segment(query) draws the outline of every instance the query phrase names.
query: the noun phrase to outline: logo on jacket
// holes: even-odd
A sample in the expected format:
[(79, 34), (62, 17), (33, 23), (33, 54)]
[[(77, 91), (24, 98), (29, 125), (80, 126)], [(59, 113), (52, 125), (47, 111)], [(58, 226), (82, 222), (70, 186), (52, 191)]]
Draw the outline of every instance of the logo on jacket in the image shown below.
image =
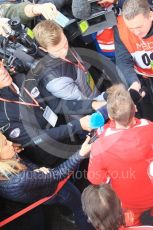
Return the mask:
[(20, 133), (20, 129), (18, 128), (14, 128), (16, 129), (13, 129), (10, 133), (9, 137), (11, 138), (15, 138), (19, 137)]
[(34, 87), (31, 91), (31, 95), (35, 98), (39, 96), (40, 93), (37, 87)]

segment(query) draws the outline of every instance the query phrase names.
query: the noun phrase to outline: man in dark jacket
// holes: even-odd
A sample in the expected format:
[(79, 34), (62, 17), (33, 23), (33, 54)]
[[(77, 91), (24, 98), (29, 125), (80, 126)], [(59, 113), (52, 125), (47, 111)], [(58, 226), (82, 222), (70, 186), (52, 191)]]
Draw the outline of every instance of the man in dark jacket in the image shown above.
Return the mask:
[[(13, 87), (9, 88), (12, 83), (12, 79), (8, 73), (4, 68), (1, 68), (0, 75), (0, 95), (1, 99), (0, 106), (1, 107), (0, 112), (0, 125), (1, 131), (5, 134), (7, 138), (14, 142), (19, 143), (23, 145), (28, 146), (34, 145), (38, 157), (38, 149), (42, 151), (40, 155), (43, 161), (44, 156), (42, 152), (46, 152), (50, 155), (50, 154), (55, 155), (55, 159), (53, 156), (53, 162), (56, 161), (57, 157), (66, 158), (74, 152), (78, 146), (71, 146), (60, 143), (60, 141), (64, 141), (66, 144), (66, 140), (69, 138), (73, 141), (74, 135), (82, 130), (82, 129), (90, 131), (89, 124), (89, 116), (84, 117), (79, 120), (74, 120), (66, 124), (61, 123), (58, 114), (63, 113), (63, 107), (66, 114), (79, 111), (80, 114), (88, 114), (92, 113), (93, 109), (98, 109), (98, 107), (101, 107), (101, 103), (93, 102), (89, 100), (83, 101), (63, 101), (65, 100), (59, 102), (57, 98), (52, 98), (52, 103), (48, 104), (50, 108), (53, 113), (53, 117), (58, 118), (57, 125), (55, 121), (55, 127), (52, 127), (43, 116), (44, 111), (41, 108), (45, 109), (47, 105), (46, 101), (44, 102), (38, 89), (35, 89), (33, 92), (29, 91), (32, 98), (27, 96), (27, 100), (24, 100), (20, 92), (20, 85), (23, 82), (22, 75), (16, 75), (13, 79), (16, 84), (13, 83)], [(40, 97), (37, 98), (40, 107), (35, 107), (35, 100), (33, 100), (36, 95)], [(35, 146), (39, 144), (39, 148)], [(51, 160), (47, 163), (51, 164)], [(18, 89), (17, 84), (19, 87)], [(33, 153), (34, 156), (34, 150)]]
[(93, 77), (89, 74), (88, 68), (85, 62), (81, 58), (75, 49), (71, 48), (68, 43), (68, 41), (62, 29), (56, 23), (52, 21), (44, 20), (37, 24), (33, 30), (35, 38), (39, 45), (41, 49), (47, 53), (46, 57), (41, 61), (43, 62), (42, 67), (37, 78), (39, 78), (46, 89), (50, 94), (62, 99), (70, 100), (90, 99), (94, 98), (100, 94), (97, 89), (94, 83)]

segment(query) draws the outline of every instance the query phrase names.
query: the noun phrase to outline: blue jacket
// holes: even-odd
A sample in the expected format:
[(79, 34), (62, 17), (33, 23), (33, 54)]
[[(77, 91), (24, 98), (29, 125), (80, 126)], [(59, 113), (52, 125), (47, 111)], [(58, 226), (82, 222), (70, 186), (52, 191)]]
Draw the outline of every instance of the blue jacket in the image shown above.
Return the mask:
[(10, 200), (25, 203), (29, 203), (34, 202), (40, 199), (50, 195), (54, 192), (56, 188), (59, 181), (63, 179), (72, 172), (74, 171), (79, 164), (84, 158), (80, 156), (78, 152), (77, 152), (66, 161), (61, 164), (57, 167), (53, 169), (50, 169), (48, 174), (45, 175), (43, 172), (36, 172), (32, 170), (39, 168), (38, 167), (38, 166), (32, 163), (27, 160), (23, 160), (22, 163), (23, 163), (27, 166), (27, 170), (23, 171), (16, 175), (11, 176), (9, 180), (1, 180), (0, 183), (0, 196)]

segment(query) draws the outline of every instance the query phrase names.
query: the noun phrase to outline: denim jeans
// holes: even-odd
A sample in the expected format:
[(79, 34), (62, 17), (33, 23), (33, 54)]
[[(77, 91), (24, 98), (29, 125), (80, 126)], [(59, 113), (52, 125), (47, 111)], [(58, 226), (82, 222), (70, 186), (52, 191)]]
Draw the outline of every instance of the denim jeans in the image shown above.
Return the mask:
[(56, 196), (52, 199), (46, 202), (45, 205), (60, 204), (65, 206), (69, 208), (73, 213), (75, 218), (75, 222), (79, 230), (93, 230), (94, 228), (87, 222), (87, 218), (84, 214), (82, 209), (81, 200), (81, 196), (80, 192), (72, 183), (68, 181)]

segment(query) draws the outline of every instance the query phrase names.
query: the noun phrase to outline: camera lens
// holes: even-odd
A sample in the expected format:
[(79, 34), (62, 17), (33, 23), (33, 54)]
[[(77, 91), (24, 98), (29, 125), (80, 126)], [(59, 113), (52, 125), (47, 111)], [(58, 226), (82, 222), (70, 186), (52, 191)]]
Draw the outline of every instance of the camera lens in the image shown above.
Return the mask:
[(21, 27), (20, 19), (19, 18), (15, 18), (9, 21), (9, 25), (11, 26), (11, 29), (18, 32), (22, 30), (22, 25)]

